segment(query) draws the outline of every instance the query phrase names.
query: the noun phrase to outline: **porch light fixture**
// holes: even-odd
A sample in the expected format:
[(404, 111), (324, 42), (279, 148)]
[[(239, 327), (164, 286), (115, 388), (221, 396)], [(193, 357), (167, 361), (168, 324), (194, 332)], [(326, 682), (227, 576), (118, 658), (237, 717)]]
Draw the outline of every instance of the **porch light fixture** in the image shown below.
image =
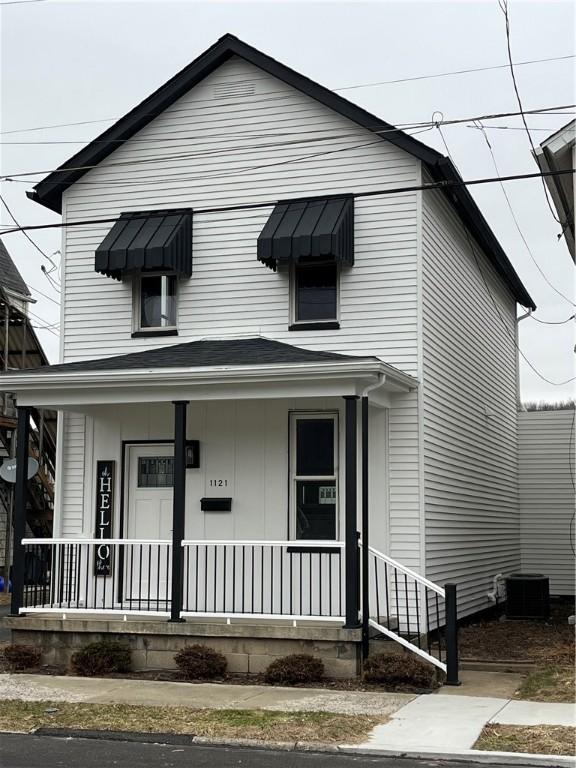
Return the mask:
[(200, 468), (200, 450), (199, 448), (200, 444), (198, 440), (187, 440), (185, 446), (185, 464), (186, 468)]

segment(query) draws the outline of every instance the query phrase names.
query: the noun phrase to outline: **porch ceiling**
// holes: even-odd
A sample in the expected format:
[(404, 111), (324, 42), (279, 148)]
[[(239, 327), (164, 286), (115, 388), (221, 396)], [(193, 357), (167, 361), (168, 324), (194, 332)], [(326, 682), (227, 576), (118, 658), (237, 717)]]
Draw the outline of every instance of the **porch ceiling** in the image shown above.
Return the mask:
[(265, 338), (228, 340), (202, 340), (113, 357), (48, 366), (39, 369), (0, 374), (0, 391), (15, 392), (19, 404), (72, 410), (84, 406), (104, 404), (162, 402), (178, 400), (255, 399), (362, 395), (369, 388), (372, 401), (384, 406), (392, 393), (409, 391), (417, 386), (416, 380), (375, 357), (360, 357), (328, 352), (307, 350)]

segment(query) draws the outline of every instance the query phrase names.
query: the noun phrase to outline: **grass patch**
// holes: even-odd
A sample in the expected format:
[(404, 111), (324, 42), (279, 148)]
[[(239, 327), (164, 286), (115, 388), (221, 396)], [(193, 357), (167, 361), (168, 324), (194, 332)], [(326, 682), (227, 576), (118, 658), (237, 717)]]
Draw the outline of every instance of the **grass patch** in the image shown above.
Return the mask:
[(490, 724), (485, 726), (479, 738), (475, 744), (474, 749), (490, 751), (499, 751), (554, 755), (565, 755), (572, 756), (575, 752), (574, 748), (576, 735), (576, 728), (568, 726), (552, 726), (548, 725), (524, 726)]
[(349, 743), (362, 741), (377, 724), (383, 722), (382, 718), (365, 715), (348, 715), (319, 712), (274, 712), (262, 710), (217, 710), (114, 704), (109, 705), (78, 703), (29, 702), (16, 700), (4, 700), (0, 712), (0, 730), (28, 733), (42, 726), (64, 728), (182, 734), (218, 738), (245, 738), (262, 740)]
[(575, 671), (573, 667), (544, 667), (531, 673), (522, 683), (515, 694), (515, 698), (523, 700), (549, 702), (564, 702), (568, 703), (576, 701), (576, 690)]

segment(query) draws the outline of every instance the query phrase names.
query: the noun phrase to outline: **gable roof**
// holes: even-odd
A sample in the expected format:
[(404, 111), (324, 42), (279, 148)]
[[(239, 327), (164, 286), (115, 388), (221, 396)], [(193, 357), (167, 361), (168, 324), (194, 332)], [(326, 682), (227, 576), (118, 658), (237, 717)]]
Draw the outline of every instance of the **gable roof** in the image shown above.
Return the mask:
[(18, 294), (24, 297), (29, 297), (31, 294), (25, 282), (13, 261), (1, 239), (0, 242), (0, 287)]
[[(385, 133), (386, 140), (422, 161), (434, 179), (451, 181), (462, 180), (450, 160), (426, 145), (367, 111), (231, 35), (227, 34), (109, 128), (34, 187), (27, 195), (32, 199), (56, 212), (61, 213), (62, 192), (86, 173), (90, 167), (96, 165), (231, 57), (238, 56), (375, 134)], [(449, 189), (449, 199), (502, 277), (519, 303), (527, 307), (536, 308), (502, 248), (466, 187), (462, 186)]]

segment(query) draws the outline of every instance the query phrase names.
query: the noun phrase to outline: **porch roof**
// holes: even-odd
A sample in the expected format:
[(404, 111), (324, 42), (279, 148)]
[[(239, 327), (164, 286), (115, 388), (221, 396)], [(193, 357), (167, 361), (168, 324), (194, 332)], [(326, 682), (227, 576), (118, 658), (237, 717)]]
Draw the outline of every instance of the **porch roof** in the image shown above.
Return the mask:
[(417, 386), (417, 380), (373, 356), (355, 356), (332, 352), (305, 349), (271, 339), (258, 338), (199, 340), (110, 357), (66, 363), (0, 374), (0, 391), (16, 392), (19, 405), (32, 405), (63, 408), (85, 405), (139, 402), (157, 402), (184, 399), (226, 399), (330, 396), (335, 395), (362, 395), (367, 388), (379, 391), (379, 398), (386, 397), (385, 393), (407, 391)]

